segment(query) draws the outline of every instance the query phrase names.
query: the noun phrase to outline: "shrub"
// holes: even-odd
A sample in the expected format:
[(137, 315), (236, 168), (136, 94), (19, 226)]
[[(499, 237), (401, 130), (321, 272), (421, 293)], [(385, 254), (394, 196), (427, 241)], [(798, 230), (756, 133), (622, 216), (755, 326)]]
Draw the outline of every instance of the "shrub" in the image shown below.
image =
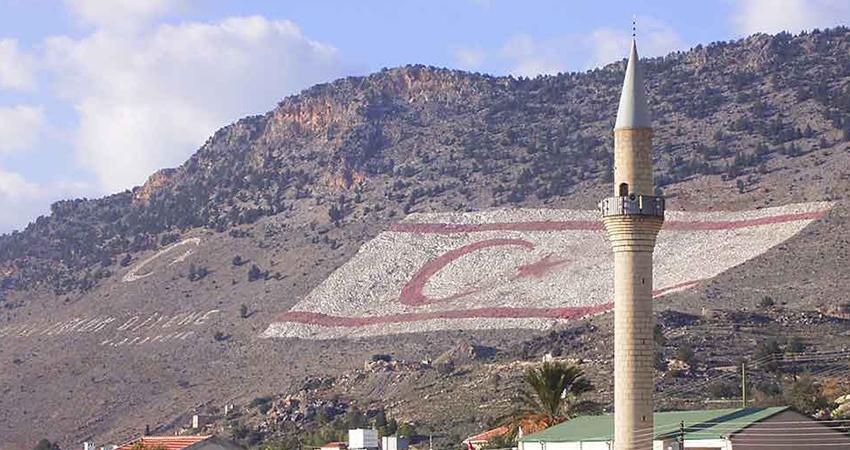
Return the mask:
[(691, 346), (687, 344), (684, 344), (677, 349), (675, 358), (686, 363), (691, 367), (695, 366), (696, 362), (695, 354)]
[(736, 383), (732, 381), (718, 381), (708, 386), (708, 392), (711, 398), (720, 399), (736, 398), (740, 393), (740, 386)]
[(247, 278), (249, 282), (252, 282), (260, 279), (264, 279), (267, 277), (268, 273), (261, 270), (256, 264), (252, 264), (248, 272)]
[(761, 342), (758, 346), (754, 355), (754, 359), (760, 362), (760, 365), (768, 372), (776, 371), (778, 369), (778, 365), (776, 358), (782, 354), (782, 351), (777, 341), (773, 339), (768, 339), (768, 340)]
[(204, 266), (196, 266), (193, 262), (189, 267), (188, 276), (187, 276), (190, 281), (196, 281), (200, 280), (204, 278), (209, 274), (209, 270)]

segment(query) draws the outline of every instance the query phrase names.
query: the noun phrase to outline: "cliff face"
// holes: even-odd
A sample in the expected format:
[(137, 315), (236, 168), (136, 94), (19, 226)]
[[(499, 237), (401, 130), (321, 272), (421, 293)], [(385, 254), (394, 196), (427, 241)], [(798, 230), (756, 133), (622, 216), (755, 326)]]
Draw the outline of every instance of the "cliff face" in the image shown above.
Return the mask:
[[(96, 284), (123, 255), (157, 246), (164, 234), (200, 227), (223, 231), (269, 216), (304, 208), (302, 199), (341, 211), (341, 218), (315, 216), (316, 221), (383, 223), (410, 210), (436, 210), (482, 208), (507, 204), (523, 206), (568, 204), (607, 182), (611, 168), (611, 128), (624, 64), (618, 63), (585, 73), (526, 79), (496, 77), (413, 65), (317, 86), (284, 100), (266, 115), (245, 118), (216, 132), (184, 165), (154, 173), (145, 185), (133, 191), (95, 200), (57, 202), (51, 213), (20, 232), (0, 237), (0, 262), (6, 267), (2, 289), (26, 290), (38, 285), (63, 293)], [(750, 192), (789, 160), (816, 151), (843, 146), (850, 131), (850, 33), (844, 28), (802, 35), (758, 35), (737, 42), (712, 44), (645, 62), (656, 131), (656, 181), (670, 193), (687, 183), (721, 178), (735, 189)], [(683, 191), (681, 199), (688, 207), (709, 206), (706, 201)], [(806, 194), (810, 200), (836, 194), (829, 182), (819, 183), (818, 195)], [(782, 200), (764, 192), (746, 203)]]

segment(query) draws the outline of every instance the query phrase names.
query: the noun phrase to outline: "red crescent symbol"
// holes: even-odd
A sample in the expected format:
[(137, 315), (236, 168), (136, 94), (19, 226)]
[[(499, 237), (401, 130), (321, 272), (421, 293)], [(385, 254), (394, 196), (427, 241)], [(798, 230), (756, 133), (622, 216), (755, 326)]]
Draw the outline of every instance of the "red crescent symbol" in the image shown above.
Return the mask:
[(491, 239), (473, 243), (448, 252), (426, 263), (401, 290), (399, 302), (410, 306), (421, 306), (426, 304), (453, 300), (477, 292), (477, 288), (441, 298), (429, 298), (422, 292), (429, 280), (447, 265), (465, 255), (482, 249), (500, 246), (518, 246), (529, 250), (535, 248), (533, 243), (519, 239)]

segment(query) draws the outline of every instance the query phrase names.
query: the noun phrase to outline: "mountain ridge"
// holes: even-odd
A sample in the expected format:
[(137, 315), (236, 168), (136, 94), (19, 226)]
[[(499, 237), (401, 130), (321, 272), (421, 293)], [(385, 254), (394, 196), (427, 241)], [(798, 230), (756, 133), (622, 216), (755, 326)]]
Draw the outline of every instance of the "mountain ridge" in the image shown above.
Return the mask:
[[(624, 66), (622, 61), (592, 71), (526, 79), (490, 76), (411, 65), (316, 86), (281, 101), (270, 113), (243, 118), (215, 132), (184, 164), (155, 173), (140, 187), (99, 199), (62, 201), (22, 231), (0, 236), (0, 323), (58, 322), (81, 315), (127, 319), (136, 314), (172, 316), (218, 310), (203, 327), (192, 328), (194, 340), (174, 340), (142, 350), (104, 346), (96, 336), (3, 338), (0, 359), (15, 368), (0, 374), (0, 436), (18, 445), (53, 431), (69, 444), (93, 435), (120, 438), (148, 423), (164, 425), (200, 404), (236, 401), (248, 404), (252, 397), (300, 390), (306, 377), (346, 375), (374, 353), (389, 353), (414, 361), (437, 356), (465, 341), (500, 349), (494, 366), (517, 368), (553, 348), (580, 354), (597, 373), (602, 398), (609, 327), (604, 316), (544, 333), (459, 331), (337, 343), (257, 340), (273, 314), (290, 307), (358, 251), (361, 245), (411, 212), (443, 212), (519, 207), (591, 209), (609, 190), (614, 115)], [(849, 250), (840, 231), (847, 223), (846, 187), (850, 173), (850, 30), (840, 28), (797, 35), (760, 35), (644, 60), (656, 135), (654, 159), (657, 183), (675, 210), (735, 210), (821, 200), (836, 201), (835, 209), (783, 247), (727, 272), (693, 290), (665, 298), (663, 305), (698, 316), (701, 308), (747, 309), (762, 295), (774, 296), (792, 312), (769, 312), (775, 325), (793, 314), (812, 315), (819, 302), (834, 302), (847, 284), (836, 272)], [(465, 362), (469, 375), (422, 372), (386, 385), (350, 385), (345, 393), (399, 405), (417, 405), (409, 419), (470, 429), (485, 426), (468, 404), (490, 404), (483, 393), (457, 388), (466, 382), (485, 384), (492, 368)], [(203, 241), (184, 264), (161, 263), (156, 274), (136, 284), (123, 283), (120, 276), (174, 243), (197, 238)], [(421, 389), (459, 409), (456, 418), (420, 405)], [(729, 333), (722, 345), (744, 352), (759, 335)], [(838, 333), (844, 323), (824, 321), (811, 326), (812, 340)], [(665, 329), (673, 343), (683, 341), (683, 327), (674, 324)], [(509, 393), (518, 373), (511, 372), (494, 393)], [(727, 322), (702, 318), (708, 332)], [(699, 341), (718, 362), (712, 342)], [(819, 280), (816, 270), (833, 275)]]

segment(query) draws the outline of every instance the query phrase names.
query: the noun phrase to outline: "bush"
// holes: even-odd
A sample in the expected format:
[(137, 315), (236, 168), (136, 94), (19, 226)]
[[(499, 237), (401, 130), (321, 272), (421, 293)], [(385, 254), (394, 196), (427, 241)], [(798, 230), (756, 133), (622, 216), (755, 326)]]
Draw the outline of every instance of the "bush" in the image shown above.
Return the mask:
[(686, 363), (691, 367), (695, 366), (696, 362), (695, 354), (691, 346), (686, 343), (678, 348), (675, 357), (677, 359)]
[(221, 342), (229, 340), (231, 336), (224, 333), (220, 331), (216, 331), (213, 336), (215, 341), (217, 342)]
[(248, 272), (247, 278), (249, 282), (257, 281), (258, 280), (267, 278), (268, 272), (263, 272), (256, 264), (252, 264)]
[(204, 278), (209, 274), (209, 270), (204, 266), (196, 266), (193, 262), (189, 267), (188, 276), (187, 276), (190, 281), (196, 281), (200, 280)]
[(769, 308), (774, 306), (775, 305), (775, 301), (769, 296), (765, 296), (760, 300), (759, 305), (762, 308)]
[(788, 405), (805, 414), (813, 415), (829, 407), (829, 402), (824, 396), (820, 386), (810, 374), (804, 374), (794, 381), (786, 384), (783, 388), (783, 395)]
[(735, 398), (740, 395), (740, 388), (739, 384), (732, 381), (718, 381), (708, 386), (708, 392), (712, 399), (726, 399)]
[(754, 359), (760, 362), (761, 367), (765, 370), (769, 372), (775, 371), (779, 368), (777, 358), (783, 353), (777, 341), (773, 339), (768, 339), (768, 340), (761, 342), (758, 346), (754, 355)]
[(805, 351), (805, 345), (801, 338), (797, 336), (793, 336), (788, 339), (786, 346), (786, 353), (801, 353)]
[(269, 404), (272, 402), (273, 398), (270, 396), (262, 396), (260, 397), (255, 397), (248, 405), (249, 408), (253, 408), (258, 407), (265, 404)]
[(33, 450), (60, 450), (58, 444), (52, 442), (47, 439), (41, 439), (36, 445)]
[(121, 259), (120, 264), (121, 267), (128, 267), (132, 260), (132, 258), (130, 254), (125, 254), (125, 256)]

